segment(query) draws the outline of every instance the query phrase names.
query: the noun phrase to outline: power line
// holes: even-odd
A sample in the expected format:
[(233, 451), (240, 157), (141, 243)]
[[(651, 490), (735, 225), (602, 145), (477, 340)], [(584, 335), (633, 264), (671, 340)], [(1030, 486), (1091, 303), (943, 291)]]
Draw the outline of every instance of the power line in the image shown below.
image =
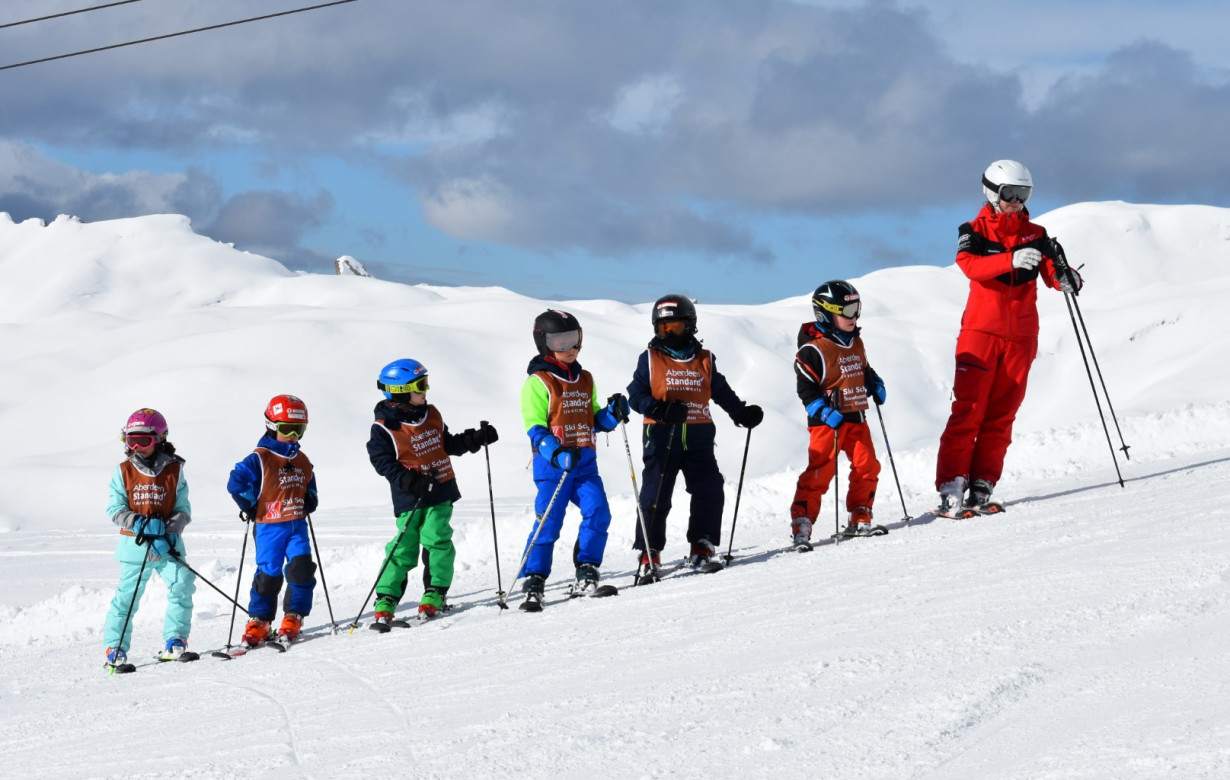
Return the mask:
[(4, 29), (42, 21), (64, 17), (143, 1), (141, 0), (119, 0), (119, 1), (77, 10), (64, 12), (20, 21), (0, 24), (0, 29)]
[[(218, 24), (121, 43), (84, 50), (7, 65), (0, 67), (1, 71), (89, 54), (167, 39), (259, 21), (356, 2), (359, 0), (336, 0), (331, 2)], [(133, 3), (139, 0), (125, 0)]]

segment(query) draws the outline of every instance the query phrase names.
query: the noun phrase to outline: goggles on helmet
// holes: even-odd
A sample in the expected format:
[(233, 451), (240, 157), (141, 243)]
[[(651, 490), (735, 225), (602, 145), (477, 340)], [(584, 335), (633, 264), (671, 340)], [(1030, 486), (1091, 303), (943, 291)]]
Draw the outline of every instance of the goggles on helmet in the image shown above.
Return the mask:
[(160, 439), (156, 434), (142, 433), (129, 433), (124, 436), (124, 441), (127, 448), (135, 450), (144, 449), (154, 445)]
[(412, 393), (425, 393), (429, 388), (428, 375), (424, 375), (419, 378), (405, 384), (398, 385), (382, 384), (380, 388), (392, 394), (397, 395)]
[(682, 320), (665, 320), (657, 323), (656, 328), (659, 336), (664, 336), (668, 334), (679, 335), (684, 334), (687, 328), (687, 323)]
[(858, 319), (861, 313), (861, 301), (857, 301), (843, 305), (831, 302), (820, 300), (815, 301), (825, 310), (831, 313), (840, 315), (850, 319)]
[(580, 330), (573, 330), (557, 333), (549, 333), (545, 334), (545, 345), (549, 351), (563, 353), (575, 348), (580, 348), (582, 339)]
[(1017, 202), (1024, 203), (1028, 201), (1032, 191), (1031, 187), (1023, 185), (1005, 184), (999, 188), (998, 195), (999, 200), (1003, 202)]
[(276, 422), (275, 429), (277, 433), (288, 437), (292, 435), (302, 437), (307, 427), (307, 423)]

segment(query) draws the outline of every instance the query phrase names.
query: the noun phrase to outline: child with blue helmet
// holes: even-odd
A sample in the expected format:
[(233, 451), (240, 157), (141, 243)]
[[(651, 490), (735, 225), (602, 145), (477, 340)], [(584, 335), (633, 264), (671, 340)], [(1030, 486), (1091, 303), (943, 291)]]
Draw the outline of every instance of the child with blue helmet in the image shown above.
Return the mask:
[(385, 547), (385, 564), (377, 580), (374, 629), (387, 633), (407, 584), (409, 571), (417, 565), (422, 547), (424, 593), (418, 606), (419, 619), (430, 619), (446, 607), (445, 598), (453, 579), (455, 555), (451, 522), (453, 503), (460, 498), (450, 457), (475, 452), (499, 439), (495, 428), (487, 424), (455, 434), (450, 432), (438, 409), (426, 401), (429, 385), (427, 368), (416, 360), (399, 359), (382, 368), (376, 384), (386, 398), (376, 405), (367, 448), (374, 470), (389, 481), (398, 533)]

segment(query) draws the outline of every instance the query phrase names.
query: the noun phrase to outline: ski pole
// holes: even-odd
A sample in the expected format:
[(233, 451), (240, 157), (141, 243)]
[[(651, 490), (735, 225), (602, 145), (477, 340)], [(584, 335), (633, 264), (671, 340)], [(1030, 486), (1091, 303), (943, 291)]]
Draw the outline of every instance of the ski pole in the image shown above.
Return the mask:
[(629, 440), (626, 433), (626, 426), (625, 421), (620, 420), (620, 428), (624, 443), (630, 471), (630, 475), (634, 493), (634, 498), (639, 528), (646, 548), (648, 549), (648, 533), (646, 523), (642, 509), (639, 488), (637, 484), (633, 459), (631, 454)]
[[(517, 573), (510, 584), (509, 592), (513, 590), (516, 582), (520, 577), (522, 570), (547, 518), (550, 514), (556, 500), (570, 471), (563, 471), (551, 497), (543, 513), (537, 516), (537, 522), (535, 530), (526, 547), (517, 569)], [(506, 609), (506, 604), (500, 607)]]
[(352, 633), (358, 627), (360, 619), (394, 553), (395, 553), (412, 521), (412, 515), (418, 508), (422, 498), (416, 498), (410, 509), (406, 514), (406, 521), (396, 537), (392, 546), (387, 553), (376, 578), (353, 622), (350, 624), (348, 633)]
[[(667, 471), (669, 467), (669, 461), (678, 424), (671, 424), (665, 453), (663, 456), (661, 469), (659, 473), (659, 478), (650, 514), (651, 518), (656, 519), (658, 515), (658, 505)], [(652, 569), (652, 554), (648, 537), (644, 535), (643, 540), (644, 546), (644, 552), (649, 559)]]
[(237, 571), (237, 576), (230, 625), (228, 632), (228, 639), (225, 650), (215, 651), (211, 654), (215, 657), (230, 659), (229, 651), (232, 647), (233, 630), (238, 604), (237, 600), (242, 580), (242, 575), (246, 554), (246, 546), (249, 532), (248, 521), (241, 511), (240, 516), (245, 525), (240, 559)]
[(319, 552), (319, 547), (316, 539), (312, 522), (311, 515), (307, 513), (306, 517), (311, 539), (312, 545), (314, 549), (321, 576), (321, 580), (329, 612), (333, 633), (337, 633), (338, 627), (334, 617), (326, 581), (322, 559)]
[(723, 558), (728, 565), (733, 558), (732, 552), (733, 548), (733, 539), (736, 527), (740, 501), (746, 467), (752, 429), (748, 428), (739, 479), (736, 494), (736, 498), (732, 520), (732, 526), (729, 541), (728, 552)]
[[(1076, 299), (1078, 294), (1076, 280), (1065, 253), (1058, 241), (1052, 238), (1051, 242), (1054, 263), (1058, 271), (1065, 277), (1073, 291), (1072, 293), (1065, 292), (1065, 299), (1076, 338), (1089, 380), (1097, 409), (1111, 454), (1120, 486), (1126, 487), (1117, 462), (1114, 448), (1088, 360), (1092, 358), (1112, 419), (1121, 442), (1120, 450), (1124, 452), (1125, 458), (1130, 459), (1129, 448), (1123, 438), (1096, 355)], [(1085, 348), (1088, 343), (1088, 357)]]
[[(483, 446), (486, 463), (489, 492), (489, 498), (492, 526), (495, 563), (497, 571), (497, 604), (500, 609), (507, 609), (506, 595), (502, 587), (502, 578), (500, 570), (500, 559), (498, 551), (498, 536), (496, 523), (491, 469), (488, 444), (484, 435), (484, 442)], [(485, 430), (489, 425), (489, 421), (483, 420), (480, 424), (480, 430)]]
[(902, 506), (903, 512), (903, 520), (907, 527), (912, 519), (913, 519), (906, 508), (895, 464), (881, 410), (879, 404), (874, 404), (881, 427), (882, 434), (892, 470), (896, 486)]
[(834, 474), (834, 480), (833, 484), (834, 488), (835, 536), (839, 539), (840, 530), (839, 523), (840, 486), (839, 481), (839, 431), (835, 427), (834, 432), (834, 448), (833, 452)]
[(238, 603), (237, 600), (227, 594), (203, 575), (192, 567), (180, 554), (172, 544), (169, 549), (169, 553), (173, 559), (183, 566), (196, 577), (208, 585), (225, 599), (241, 610), (246, 614), (250, 614), (247, 609)]
[[(130, 621), (137, 599), (137, 595), (140, 591), (145, 569), (149, 558), (149, 552), (146, 548), (146, 553), (143, 557), (137, 580), (135, 584), (118, 642), (115, 648), (116, 652), (116, 663), (111, 666), (110, 673), (115, 674), (115, 667), (119, 665), (118, 660), (119, 653), (125, 652), (122, 649)], [(145, 537), (139, 533), (136, 536), (135, 543), (141, 547), (145, 541)]]

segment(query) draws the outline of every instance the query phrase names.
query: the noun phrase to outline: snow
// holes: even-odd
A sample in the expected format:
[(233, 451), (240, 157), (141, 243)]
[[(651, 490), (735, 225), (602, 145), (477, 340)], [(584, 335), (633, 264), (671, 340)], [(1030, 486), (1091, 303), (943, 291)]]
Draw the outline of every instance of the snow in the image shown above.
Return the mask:
[[(313, 519), (334, 619), (342, 627), (355, 618), (394, 531), (386, 484), (370, 470), (364, 449), (379, 367), (412, 356), (432, 370), (432, 399), (455, 431), (490, 419), (502, 436), (490, 451), (501, 582), (507, 589), (531, 523), (531, 487), (517, 405), (535, 315), (550, 305), (574, 312), (585, 326), (584, 362), (604, 395), (624, 388), (648, 335), (648, 304), (532, 300), (499, 288), (410, 287), (358, 276), (308, 276), (193, 234), (186, 219), (172, 215), (97, 223), (0, 220), (0, 659), (11, 673), (0, 689), (0, 775), (19, 777), (324, 777), (397, 775), (431, 777), (1221, 778), (1230, 770), (1230, 533), (1224, 497), (1230, 474), (1230, 369), (1221, 337), (1230, 319), (1230, 209), (1087, 202), (1040, 216), (1087, 279), (1079, 303), (1131, 455), (1119, 486), (1062, 295), (1040, 289), (1041, 346), (999, 491), (1008, 513), (970, 521), (929, 520), (936, 443), (946, 417), (964, 280), (954, 266), (887, 269), (854, 281), (865, 298), (864, 334), (871, 360), (889, 384), (884, 415), (904, 496), (897, 494), (878, 422), (871, 423), (884, 468), (876, 510), (889, 536), (822, 545), (806, 556), (787, 552), (788, 505), (807, 445), (790, 367), (797, 324), (811, 316), (806, 294), (824, 278), (801, 280), (795, 295), (765, 306), (700, 306), (700, 331), (737, 393), (766, 408), (766, 422), (749, 437), (718, 412), (718, 454), (728, 485), (724, 533), (729, 535), (745, 441), (750, 444), (729, 569), (632, 589), (634, 510), (628, 456), (618, 430), (600, 445), (599, 464), (615, 512), (603, 575), (622, 590), (614, 599), (564, 602), (567, 565), (555, 569), (543, 614), (500, 611), (486, 465), (481, 455), (455, 459), (463, 496), (454, 516), (458, 554), (451, 614), (426, 626), (382, 636), (365, 629), (333, 635), (322, 587), (303, 643), (281, 656), (265, 649), (228, 662), (207, 655), (228, 642), (230, 603), (200, 582), (191, 645), (206, 657), (194, 664), (148, 664), (127, 677), (102, 672), (101, 623), (116, 583), (115, 532), (104, 514), (106, 486), (121, 450), (114, 435), (130, 411), (146, 404), (165, 412), (191, 487), (195, 518), (185, 537), (192, 566), (227, 593), (234, 591), (243, 528), (225, 491), (226, 474), (254, 445), (268, 397), (288, 391), (305, 398), (313, 418), (304, 446), (316, 465), (322, 501)], [(145, 665), (159, 648), (166, 589), (154, 578), (138, 611), (131, 658)], [(685, 497), (679, 487), (666, 557), (682, 557)], [(572, 509), (558, 551), (565, 562), (577, 519)], [(826, 501), (817, 531), (834, 522)], [(253, 570), (249, 544), (243, 591)]]

